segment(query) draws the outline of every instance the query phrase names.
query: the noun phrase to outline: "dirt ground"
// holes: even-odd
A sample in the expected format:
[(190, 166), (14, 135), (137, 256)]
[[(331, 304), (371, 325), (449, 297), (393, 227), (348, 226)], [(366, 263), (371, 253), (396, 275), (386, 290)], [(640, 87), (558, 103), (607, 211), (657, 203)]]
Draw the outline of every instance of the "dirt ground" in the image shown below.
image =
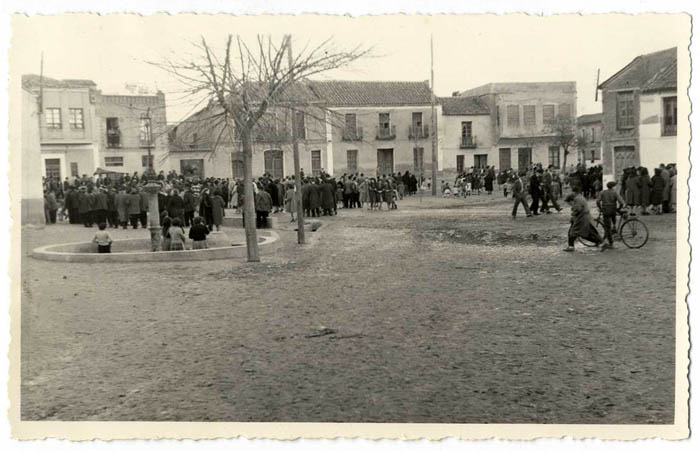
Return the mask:
[[(322, 218), (324, 225), (300, 248), (286, 216), (281, 214), (283, 247), (257, 264), (228, 260), (194, 263), (72, 264), (41, 261), (25, 256), (38, 245), (89, 239), (94, 232), (79, 226), (59, 225), (23, 230), (21, 368), (21, 413), (24, 420), (68, 420), (535, 423), (672, 423), (674, 390), (675, 216), (644, 216), (652, 237), (642, 250), (618, 249), (605, 252), (580, 248), (573, 254), (563, 252), (569, 212), (510, 220), (510, 202), (499, 196), (476, 196), (467, 200), (419, 198), (403, 199), (397, 211), (340, 210), (338, 217)], [(114, 238), (143, 236), (145, 231), (119, 231)]]

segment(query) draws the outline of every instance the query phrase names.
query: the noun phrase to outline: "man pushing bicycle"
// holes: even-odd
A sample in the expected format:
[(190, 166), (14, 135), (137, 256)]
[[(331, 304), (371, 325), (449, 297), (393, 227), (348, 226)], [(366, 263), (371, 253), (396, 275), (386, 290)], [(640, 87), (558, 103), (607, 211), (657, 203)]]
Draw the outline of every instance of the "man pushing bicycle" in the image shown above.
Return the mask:
[(603, 217), (603, 223), (605, 231), (605, 235), (604, 239), (607, 238), (608, 243), (603, 245), (604, 248), (609, 249), (613, 249), (613, 231), (615, 227), (616, 216), (618, 212), (618, 204), (620, 209), (626, 208), (626, 203), (620, 195), (614, 188), (616, 185), (616, 181), (611, 181), (607, 183), (607, 189), (600, 192), (597, 197), (596, 204)]

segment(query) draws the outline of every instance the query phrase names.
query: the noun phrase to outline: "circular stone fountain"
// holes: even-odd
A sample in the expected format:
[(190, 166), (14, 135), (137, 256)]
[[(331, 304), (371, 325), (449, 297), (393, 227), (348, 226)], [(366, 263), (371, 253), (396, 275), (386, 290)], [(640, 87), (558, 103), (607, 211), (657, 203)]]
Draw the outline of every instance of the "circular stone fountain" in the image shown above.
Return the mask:
[[(84, 242), (44, 246), (32, 250), (32, 256), (37, 259), (54, 261), (99, 263), (108, 262), (117, 262), (121, 263), (132, 262), (197, 261), (234, 258), (245, 258), (247, 254), (245, 243), (245, 236), (243, 230), (235, 230), (229, 233), (219, 232), (211, 232), (207, 239), (208, 249), (176, 251), (151, 251), (151, 238), (113, 240), (111, 253), (97, 253), (97, 245), (91, 242)], [(279, 235), (269, 230), (258, 230), (259, 254), (264, 255), (272, 252), (279, 246)], [(187, 245), (191, 246), (192, 241), (188, 241)]]

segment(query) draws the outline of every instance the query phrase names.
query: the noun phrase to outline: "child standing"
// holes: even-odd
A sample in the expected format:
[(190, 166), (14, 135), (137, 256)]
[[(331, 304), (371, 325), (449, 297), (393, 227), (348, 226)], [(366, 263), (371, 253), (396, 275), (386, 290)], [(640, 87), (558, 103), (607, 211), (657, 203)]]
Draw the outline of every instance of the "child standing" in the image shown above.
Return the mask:
[(206, 237), (210, 230), (204, 225), (201, 217), (196, 217), (192, 226), (189, 231), (189, 238), (193, 240), (192, 250), (203, 249), (207, 249)]
[(171, 242), (170, 243), (170, 251), (180, 251), (185, 250), (186, 236), (183, 228), (182, 227), (182, 220), (179, 218), (174, 218), (172, 221), (172, 225), (169, 230)]
[(102, 222), (97, 225), (99, 229), (96, 233), (92, 241), (97, 244), (98, 248), (98, 253), (111, 253), (111, 248), (112, 240), (110, 234), (106, 230), (106, 223)]

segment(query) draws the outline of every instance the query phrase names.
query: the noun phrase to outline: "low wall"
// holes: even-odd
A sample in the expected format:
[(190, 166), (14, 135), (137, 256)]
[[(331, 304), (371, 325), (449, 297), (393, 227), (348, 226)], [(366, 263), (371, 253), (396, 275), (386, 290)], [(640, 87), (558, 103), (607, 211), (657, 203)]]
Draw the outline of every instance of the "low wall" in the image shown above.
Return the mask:
[[(151, 252), (143, 249), (150, 249), (151, 244), (150, 239), (127, 239), (125, 240), (115, 240), (112, 245), (112, 253), (102, 254), (96, 252), (96, 245), (90, 242), (51, 245), (37, 248), (32, 251), (32, 257), (43, 260), (69, 262), (103, 263), (110, 262), (120, 263), (135, 262), (163, 262), (186, 261), (198, 261), (234, 258), (246, 258), (247, 254), (245, 242), (234, 242), (229, 246), (195, 250)], [(260, 255), (271, 254), (279, 245), (279, 237), (274, 231), (261, 232), (259, 237)]]

